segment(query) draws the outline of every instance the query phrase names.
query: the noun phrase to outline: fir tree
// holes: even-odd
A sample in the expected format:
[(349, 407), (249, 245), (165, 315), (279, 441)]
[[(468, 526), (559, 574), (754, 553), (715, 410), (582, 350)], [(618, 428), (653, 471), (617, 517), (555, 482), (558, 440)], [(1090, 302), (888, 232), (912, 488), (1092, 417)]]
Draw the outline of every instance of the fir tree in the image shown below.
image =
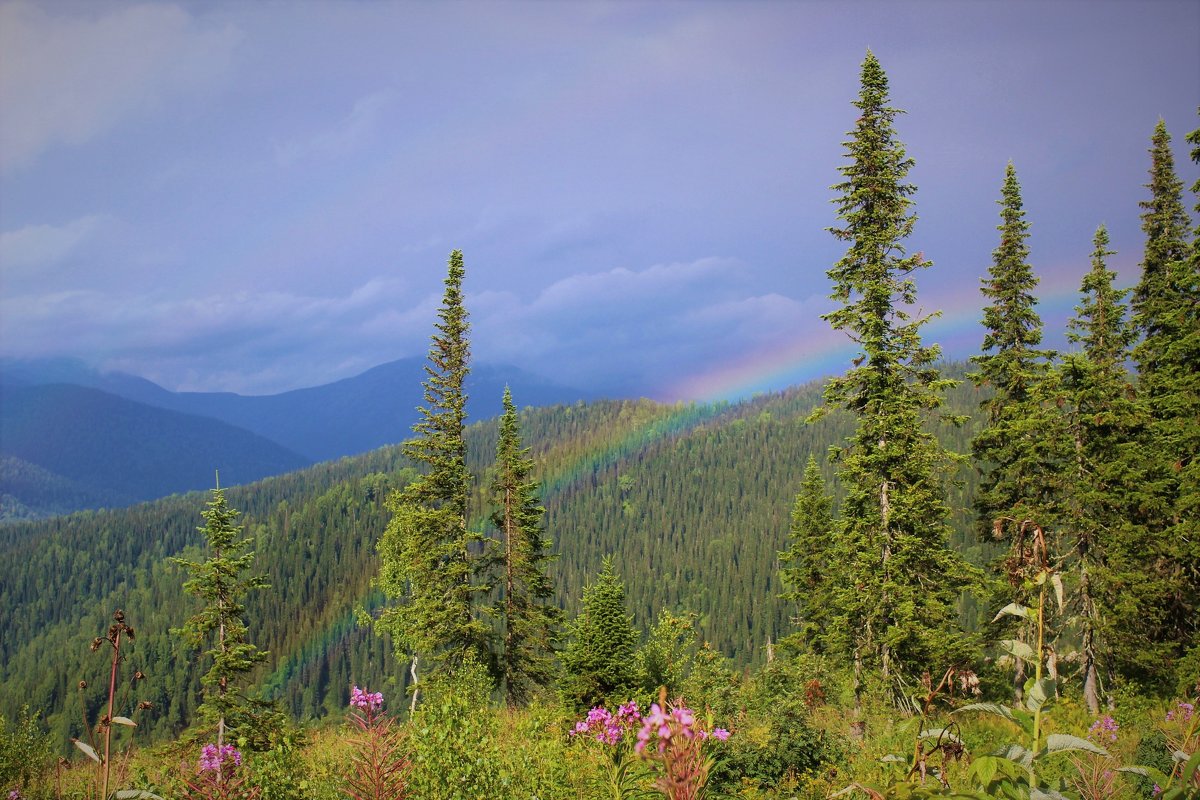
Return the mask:
[(224, 491), (217, 485), (202, 515), (206, 524), (199, 528), (212, 555), (200, 562), (179, 558), (170, 559), (191, 574), (182, 588), (205, 602), (204, 608), (186, 621), (183, 627), (174, 630), (192, 649), (211, 645), (205, 654), (212, 664), (201, 680), (205, 695), (197, 711), (201, 720), (216, 727), (218, 747), (223, 745), (229, 732), (240, 732), (253, 723), (253, 704), (241, 690), (241, 684), (256, 665), (265, 661), (268, 655), (248, 641), (248, 629), (244, 620), (246, 596), (252, 591), (269, 587), (264, 577), (247, 575), (256, 555), (248, 549), (252, 540), (240, 537), (243, 528), (237, 524), (239, 513), (228, 506)]
[(981, 291), (990, 302), (983, 314), (984, 338), (980, 355), (970, 359), (980, 367), (978, 372), (970, 376), (977, 385), (990, 388), (993, 394), (981, 404), (987, 413), (987, 423), (972, 442), (972, 453), (983, 474), (976, 501), (980, 532), (990, 532), (997, 518), (1033, 519), (1048, 530), (1053, 522), (1046, 517), (1048, 503), (1046, 476), (1054, 474), (1054, 467), (1039, 450), (1041, 408), (1035, 397), (1039, 381), (1045, 376), (1049, 351), (1037, 349), (1042, 339), (1042, 326), (1033, 292), (1039, 282), (1028, 262), (1028, 226), (1014, 166), (1008, 163), (1001, 198), (1000, 244), (993, 253), (993, 262)]
[(637, 677), (635, 659), (638, 637), (626, 608), (625, 587), (614, 571), (611, 557), (606, 557), (597, 580), (584, 588), (581, 611), (569, 626), (569, 640), (562, 657), (564, 672), (563, 693), (568, 701), (581, 710), (610, 700), (628, 700), (628, 694), (636, 689)]
[(543, 536), (542, 523), (545, 510), (539, 503), (537, 482), (531, 479), (534, 463), (522, 445), (519, 420), (510, 389), (506, 386), (503, 397), (503, 414), (500, 420), (495, 475), (491, 488), (496, 509), (490, 518), (501, 538), (497, 561), (502, 577), (499, 598), (493, 609), (502, 627), (502, 652), (499, 659), (501, 689), (509, 706), (526, 703), (535, 689), (547, 685), (553, 676), (555, 665), (553, 645), (561, 613), (553, 603), (554, 587), (546, 569), (552, 559), (549, 540)]
[(825, 392), (826, 407), (842, 407), (857, 415), (857, 431), (840, 453), (838, 476), (847, 493), (836, 529), (829, 648), (853, 663), (858, 678), (874, 670), (900, 699), (902, 684), (926, 671), (938, 672), (968, 656), (967, 640), (958, 625), (955, 604), (972, 579), (971, 569), (948, 548), (948, 511), (942, 479), (951, 457), (922, 426), (923, 416), (942, 405), (942, 393), (950, 384), (934, 365), (940, 349), (922, 344), (919, 329), (926, 319), (912, 319), (907, 310), (917, 302), (913, 273), (930, 265), (922, 253), (908, 254), (903, 243), (915, 227), (911, 197), (916, 187), (904, 181), (913, 163), (896, 137), (893, 122), (899, 111), (889, 106), (887, 77), (870, 51), (862, 66), (858, 121), (846, 145), (850, 163), (839, 169), (845, 180), (835, 186), (841, 226), (830, 231), (850, 248), (829, 273), (840, 308), (824, 317), (835, 329), (847, 331), (864, 353), (847, 375), (830, 381)]
[(825, 482), (815, 457), (810, 454), (791, 515), (788, 550), (780, 554), (780, 578), (785, 590), (779, 597), (795, 605), (797, 630), (791, 639), (804, 648), (818, 651), (822, 649), (820, 639), (829, 609), (828, 597), (829, 591), (828, 581), (833, 528), (832, 499), (827, 493)]
[[(1142, 416), (1131, 394), (1125, 366), (1134, 333), (1125, 320), (1124, 291), (1113, 288), (1116, 274), (1107, 268), (1109, 237), (1104, 225), (1096, 231), (1090, 270), (1081, 284), (1081, 301), (1068, 325), (1067, 339), (1082, 349), (1065, 355), (1057, 373), (1062, 402), (1064, 468), (1053, 483), (1062, 503), (1061, 530), (1076, 556), (1073, 566), (1077, 576), (1077, 616), (1079, 620), (1084, 699), (1092, 714), (1100, 712), (1101, 662), (1109, 637), (1103, 631), (1106, 610), (1112, 606), (1109, 575), (1121, 561), (1113, 546), (1115, 533), (1124, 525), (1124, 485), (1123, 453), (1135, 438)], [(1114, 556), (1106, 568), (1106, 552)], [(1054, 436), (1049, 429), (1042, 436)]]
[(380, 542), (381, 563), (380, 586), (396, 604), (385, 609), (378, 620), (380, 629), (391, 634), (398, 653), (430, 657), (436, 665), (454, 669), (472, 654), (482, 659), (486, 654), (486, 628), (477, 616), (474, 599), (482, 590), (476, 580), (476, 559), (472, 550), (483, 538), (468, 528), (467, 508), (471, 477), (467, 467), (464, 431), (466, 396), (464, 385), (469, 369), (469, 326), (462, 296), (463, 254), (456, 250), (450, 254), (442, 308), (429, 351), (424, 395), (427, 405), (418, 409), (422, 418), (412, 428), (418, 436), (404, 444), (405, 455), (426, 469), (425, 473), (389, 498), (388, 507), (394, 514)]

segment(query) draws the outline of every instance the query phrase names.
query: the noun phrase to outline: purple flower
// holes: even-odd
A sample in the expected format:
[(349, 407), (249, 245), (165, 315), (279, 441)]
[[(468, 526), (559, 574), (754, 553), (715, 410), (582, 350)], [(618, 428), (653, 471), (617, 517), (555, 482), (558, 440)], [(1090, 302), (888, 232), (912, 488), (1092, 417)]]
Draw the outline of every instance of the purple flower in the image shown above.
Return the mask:
[(24, 800), (23, 796), (18, 789), (14, 789), (9, 792), (7, 800)]
[(1104, 739), (1113, 742), (1117, 742), (1117, 732), (1120, 726), (1112, 717), (1107, 715), (1094, 721), (1089, 729), (1088, 738), (1098, 741)]
[(378, 692), (372, 693), (366, 692), (355, 685), (352, 690), (350, 705), (365, 711), (372, 712), (376, 712), (380, 710), (383, 704), (383, 694)]
[(721, 728), (716, 728), (711, 732), (712, 737), (720, 741), (725, 741), (729, 738), (730, 734), (728, 730)]
[(203, 747), (199, 761), (199, 771), (204, 772), (221, 772), (223, 764), (231, 762), (235, 767), (241, 765), (242, 755), (233, 745), (223, 745), (219, 748), (214, 744), (208, 744)]

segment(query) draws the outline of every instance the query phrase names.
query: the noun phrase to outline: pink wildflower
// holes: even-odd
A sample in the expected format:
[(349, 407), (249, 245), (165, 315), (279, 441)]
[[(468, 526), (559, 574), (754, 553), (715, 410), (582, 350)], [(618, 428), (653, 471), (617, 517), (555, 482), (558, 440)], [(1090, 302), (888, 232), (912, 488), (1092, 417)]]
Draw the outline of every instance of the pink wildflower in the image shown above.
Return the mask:
[(382, 708), (383, 702), (383, 696), (380, 692), (370, 693), (360, 689), (356, 684), (352, 690), (350, 705), (365, 711), (372, 712), (377, 712)]
[(226, 763), (232, 763), (233, 767), (241, 766), (242, 754), (232, 745), (223, 745), (219, 748), (214, 744), (206, 744), (202, 749), (199, 761), (199, 771), (204, 772), (220, 772)]

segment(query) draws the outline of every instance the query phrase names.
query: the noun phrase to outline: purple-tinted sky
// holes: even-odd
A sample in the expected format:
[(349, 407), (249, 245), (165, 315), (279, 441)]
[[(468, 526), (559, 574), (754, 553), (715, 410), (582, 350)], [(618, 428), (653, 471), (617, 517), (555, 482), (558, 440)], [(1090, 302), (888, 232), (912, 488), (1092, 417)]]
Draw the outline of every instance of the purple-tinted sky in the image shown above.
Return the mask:
[(1179, 175), (1190, 185), (1197, 175), (1182, 137), (1200, 123), (1200, 2), (526, 2), (41, 2), (0, 3), (0, 357), (77, 356), (101, 368), (139, 373), (169, 388), (267, 393), (335, 380), (426, 349), (451, 248), (464, 250), (475, 358), (512, 364), (592, 390), (617, 394), (712, 397), (780, 386), (844, 368), (844, 344), (817, 315), (831, 308), (826, 271), (842, 250), (825, 229), (834, 222), (831, 199), (865, 50), (872, 47), (890, 76), (900, 137), (915, 160), (917, 227), (910, 244), (936, 263), (918, 279), (923, 307), (947, 312), (928, 329), (950, 355), (965, 356), (979, 347), (979, 280), (990, 265), (1004, 164), (1015, 162), (1032, 228), (1032, 264), (1043, 279), (1048, 339), (1059, 343), (1099, 222), (1109, 226), (1123, 284), (1136, 280), (1149, 135), (1160, 116), (1173, 134)]

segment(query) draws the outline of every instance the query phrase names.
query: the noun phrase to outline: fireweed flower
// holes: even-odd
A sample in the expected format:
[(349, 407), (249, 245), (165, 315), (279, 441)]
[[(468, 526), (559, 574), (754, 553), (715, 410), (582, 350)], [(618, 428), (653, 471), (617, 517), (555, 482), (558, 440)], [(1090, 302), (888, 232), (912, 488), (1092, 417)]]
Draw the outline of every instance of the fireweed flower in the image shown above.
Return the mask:
[(639, 725), (642, 719), (636, 703), (630, 702), (619, 707), (616, 715), (604, 707), (598, 706), (591, 709), (583, 720), (577, 721), (568, 734), (573, 737), (589, 733), (596, 741), (609, 745), (617, 745), (623, 740), (626, 732)]
[(1166, 721), (1174, 721), (1187, 722), (1191, 720), (1194, 710), (1194, 705), (1190, 703), (1180, 701), (1175, 709), (1167, 712), (1166, 717)]
[(203, 747), (199, 761), (199, 771), (204, 772), (221, 772), (224, 764), (231, 763), (234, 767), (241, 766), (242, 754), (232, 745), (224, 745), (219, 748), (214, 744), (208, 744)]
[(1096, 741), (1100, 741), (1106, 739), (1110, 742), (1116, 742), (1119, 725), (1112, 717), (1107, 715), (1094, 721), (1089, 729), (1088, 738)]
[(377, 712), (382, 708), (383, 702), (383, 694), (378, 692), (374, 693), (366, 692), (355, 685), (352, 690), (350, 704), (352, 706), (368, 712)]

